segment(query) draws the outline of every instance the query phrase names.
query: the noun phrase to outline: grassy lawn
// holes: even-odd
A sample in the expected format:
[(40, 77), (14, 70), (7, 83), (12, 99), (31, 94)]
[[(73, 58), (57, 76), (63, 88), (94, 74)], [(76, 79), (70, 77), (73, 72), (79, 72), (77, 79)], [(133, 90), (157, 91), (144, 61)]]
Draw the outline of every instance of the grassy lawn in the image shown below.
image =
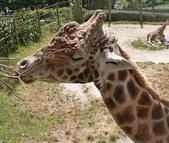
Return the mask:
[(56, 115), (44, 117), (38, 113), (32, 111), (31, 109), (23, 111), (18, 108), (18, 106), (22, 103), (15, 101), (17, 100), (12, 100), (8, 97), (1, 93), (0, 96), (0, 116), (1, 114), (0, 121), (0, 142), (9, 143), (16, 143), (21, 142), (21, 138), (22, 140), (26, 137), (30, 137), (35, 139), (38, 140), (40, 132), (43, 132), (50, 128), (55, 124), (58, 123), (62, 123), (64, 119), (62, 116), (56, 116)]
[(43, 47), (44, 45), (48, 43), (54, 34), (50, 32), (46, 31), (43, 31), (43, 33), (42, 37), (39, 42), (35, 43), (32, 43), (27, 46), (20, 46), (16, 52), (14, 53), (16, 54), (12, 54), (11, 57), (19, 57), (17, 58), (21, 59), (29, 55), (38, 49)]
[[(16, 143), (21, 142), (21, 138), (22, 140), (26, 137), (37, 138), (39, 137), (38, 133), (45, 131), (50, 128), (54, 124), (63, 122), (64, 118), (62, 116), (58, 115), (53, 115), (47, 116), (45, 117), (37, 112), (35, 112), (30, 109), (23, 110), (23, 108), (19, 108), (23, 106), (24, 102), (23, 102), (16, 98), (12, 96), (9, 96), (7, 91), (2, 92), (1, 90), (0, 95), (0, 142), (7, 143)], [(41, 47), (47, 43), (51, 38), (53, 34), (46, 31), (43, 35), (42, 39), (37, 43), (33, 43), (28, 46), (23, 46), (19, 47), (17, 52), (10, 57), (14, 57), (19, 56), (19, 59), (21, 59), (26, 56), (27, 56), (37, 49)], [(22, 87), (17, 87), (20, 88)]]

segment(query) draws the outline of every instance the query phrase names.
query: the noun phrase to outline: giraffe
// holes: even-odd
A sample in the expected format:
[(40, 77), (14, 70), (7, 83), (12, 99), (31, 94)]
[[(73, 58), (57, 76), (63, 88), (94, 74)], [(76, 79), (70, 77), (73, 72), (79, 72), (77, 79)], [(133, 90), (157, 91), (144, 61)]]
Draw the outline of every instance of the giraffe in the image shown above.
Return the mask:
[(35, 81), (55, 82), (64, 83), (84, 83), (93, 82), (100, 92), (108, 110), (115, 120), (117, 124), (126, 134), (129, 137), (136, 143), (169, 143), (169, 102), (161, 97), (153, 90), (139, 71), (138, 67), (131, 61), (127, 53), (118, 45), (117, 40), (113, 37), (109, 36), (103, 31), (102, 26), (106, 18), (105, 12), (97, 10), (89, 20), (81, 25), (75, 22), (70, 22), (65, 25), (57, 32), (49, 43), (31, 55), (20, 61), (16, 66), (16, 70), (22, 80), (26, 83), (31, 83)]
[(169, 21), (169, 19), (167, 19), (158, 29), (152, 32), (148, 33), (147, 38), (148, 43), (150, 43), (153, 47), (155, 42), (164, 44), (165, 47), (168, 48), (168, 42), (165, 38), (164, 31), (165, 30), (167, 25), (168, 25)]

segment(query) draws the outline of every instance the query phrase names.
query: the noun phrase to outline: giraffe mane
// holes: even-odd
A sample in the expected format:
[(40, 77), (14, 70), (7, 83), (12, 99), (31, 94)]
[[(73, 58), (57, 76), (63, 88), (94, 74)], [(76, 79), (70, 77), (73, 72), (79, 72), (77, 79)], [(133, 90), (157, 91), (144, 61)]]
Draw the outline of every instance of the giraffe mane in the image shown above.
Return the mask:
[[(134, 76), (137, 83), (142, 87), (146, 89), (149, 93), (155, 100), (160, 101), (165, 105), (169, 107), (169, 100), (163, 98), (154, 90), (152, 88), (145, 78), (143, 74), (140, 72), (138, 67), (135, 69), (131, 69), (130, 71)], [(129, 55), (123, 50), (122, 49), (118, 44), (119, 50), (120, 52), (123, 57), (130, 62), (131, 62), (130, 59)]]

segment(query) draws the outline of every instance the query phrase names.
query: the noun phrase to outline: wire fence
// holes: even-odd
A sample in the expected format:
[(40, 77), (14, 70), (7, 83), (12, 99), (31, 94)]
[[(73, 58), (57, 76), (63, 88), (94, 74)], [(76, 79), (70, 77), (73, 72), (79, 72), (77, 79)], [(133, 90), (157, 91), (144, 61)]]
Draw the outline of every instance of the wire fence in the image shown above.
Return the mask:
[[(48, 28), (54, 27), (55, 31), (56, 30), (61, 26), (62, 21), (67, 21), (67, 19), (63, 20), (65, 16), (62, 14), (60, 14), (60, 5), (66, 4), (70, 6), (71, 0), (70, 0), (58, 3), (46, 7), (42, 9), (37, 9), (33, 11), (27, 12), (17, 12), (16, 14), (9, 16), (0, 16), (0, 57), (3, 56), (7, 56), (17, 50), (18, 46), (21, 45), (25, 45), (31, 42), (37, 42), (40, 38), (42, 34), (42, 29), (45, 28), (50, 27)], [(70, 7), (69, 7), (69, 11), (68, 6), (67, 9), (63, 8), (63, 11), (69, 14), (70, 15), (66, 17), (71, 17), (70, 14)]]

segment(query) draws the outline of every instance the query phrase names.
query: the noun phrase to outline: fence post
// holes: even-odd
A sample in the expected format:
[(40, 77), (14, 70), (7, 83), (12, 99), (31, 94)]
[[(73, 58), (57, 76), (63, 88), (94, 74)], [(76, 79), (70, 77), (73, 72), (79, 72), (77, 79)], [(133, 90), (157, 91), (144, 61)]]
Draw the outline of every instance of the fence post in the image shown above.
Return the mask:
[(72, 7), (73, 19), (74, 20), (80, 23), (82, 23), (83, 20), (82, 15), (82, 0), (75, 0), (75, 2)]
[(140, 0), (140, 24), (142, 30), (143, 27), (143, 0)]
[(155, 13), (155, 2), (156, 1), (152, 0), (152, 4), (153, 16)]
[(111, 25), (111, 16), (112, 4), (112, 0), (109, 0), (108, 5), (108, 13), (109, 17), (108, 15), (109, 18), (108, 27), (112, 26)]
[(17, 46), (19, 45), (19, 38), (18, 25), (17, 18), (15, 14), (14, 14), (13, 18), (13, 22), (15, 35)]
[(57, 30), (60, 28), (61, 24), (60, 23), (59, 10), (58, 4), (57, 3), (56, 8), (57, 20), (58, 26)]
[(42, 34), (41, 31), (40, 16), (38, 8), (36, 8), (37, 20), (38, 27), (40, 35)]

